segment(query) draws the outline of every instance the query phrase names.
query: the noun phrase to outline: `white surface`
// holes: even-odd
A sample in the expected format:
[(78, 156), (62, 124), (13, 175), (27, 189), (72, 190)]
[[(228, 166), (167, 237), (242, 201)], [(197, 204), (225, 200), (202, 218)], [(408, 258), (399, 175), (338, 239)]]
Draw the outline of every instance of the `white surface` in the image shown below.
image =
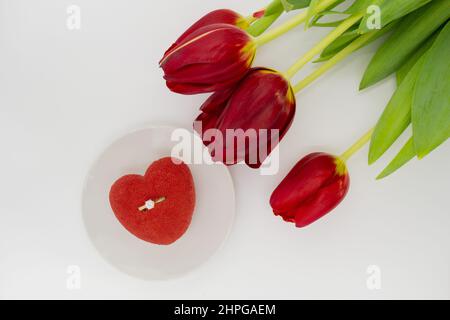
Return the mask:
[[(395, 150), (374, 166), (368, 168), (365, 151), (349, 161), (353, 184), (349, 196), (334, 213), (308, 229), (298, 230), (274, 217), (268, 205), (269, 194), (300, 157), (311, 151), (340, 152), (375, 123), (394, 88), (393, 79), (359, 94), (356, 87), (375, 47), (366, 48), (341, 64), (298, 96), (298, 112), (293, 126), (283, 142), (281, 150), (281, 170), (278, 176), (263, 177), (245, 167), (232, 168), (237, 197), (237, 218), (228, 242), (214, 258), (200, 268), (183, 278), (166, 282), (148, 282), (133, 278), (116, 270), (102, 259), (91, 244), (83, 225), (81, 211), (81, 195), (84, 177), (93, 161), (114, 136), (145, 123), (166, 123), (189, 127), (204, 97), (189, 97), (172, 94), (165, 88), (157, 62), (165, 50), (183, 29), (204, 13), (217, 7), (231, 7), (245, 14), (264, 5), (264, 0), (196, 0), (174, 1), (122, 0), (0, 0), (0, 137), (1, 153), (0, 298), (360, 298), (450, 298), (449, 167), (450, 147), (448, 143), (424, 161), (415, 161), (391, 178), (377, 183), (374, 178)], [(325, 34), (326, 30), (315, 29), (305, 32), (299, 29), (261, 49), (256, 63), (284, 69)], [(66, 26), (66, 8), (73, 3), (82, 8), (82, 30), (70, 32)], [(382, 290), (367, 290), (367, 267), (374, 264), (381, 268)], [(81, 290), (67, 290), (67, 267), (75, 264), (81, 269)]]
[[(88, 173), (83, 193), (82, 206), (83, 218), (89, 237), (101, 255), (115, 267), (132, 276), (146, 280), (165, 280), (182, 276), (206, 262), (223, 244), (230, 232), (235, 216), (235, 196), (233, 183), (228, 170), (224, 164), (208, 165), (189, 165), (195, 185), (196, 199), (195, 209), (189, 229), (183, 236), (170, 246), (160, 246), (147, 243), (135, 237), (122, 226), (114, 215), (109, 202), (109, 190), (116, 180), (127, 174), (145, 174), (151, 162), (171, 155), (172, 149), (177, 143), (171, 137), (176, 128), (156, 126), (135, 130), (117, 139), (103, 151)], [(201, 150), (203, 144), (200, 138), (192, 135), (190, 141), (195, 141)], [(154, 201), (147, 201), (149, 210), (154, 207)]]

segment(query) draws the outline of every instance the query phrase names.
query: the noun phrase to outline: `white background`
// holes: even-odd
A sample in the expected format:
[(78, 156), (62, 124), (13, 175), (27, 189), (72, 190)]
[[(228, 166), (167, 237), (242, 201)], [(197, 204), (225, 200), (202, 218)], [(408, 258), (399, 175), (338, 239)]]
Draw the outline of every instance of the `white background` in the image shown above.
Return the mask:
[[(185, 28), (207, 11), (222, 7), (234, 8), (246, 15), (266, 4), (264, 0), (207, 0), (161, 1), (135, 0), (0, 0), (0, 215), (0, 298), (146, 298), (150, 299), (201, 298), (267, 299), (278, 298), (450, 298), (450, 237), (449, 230), (450, 147), (448, 143), (422, 162), (415, 161), (393, 176), (377, 183), (374, 179), (400, 145), (373, 167), (367, 167), (367, 148), (349, 162), (353, 186), (345, 202), (329, 216), (307, 229), (299, 230), (272, 215), (268, 202), (271, 192), (298, 159), (311, 151), (341, 152), (374, 124), (393, 91), (395, 82), (391, 79), (362, 93), (357, 92), (358, 82), (376, 46), (366, 47), (298, 95), (296, 119), (281, 147), (281, 168), (278, 176), (264, 177), (243, 166), (231, 168), (237, 199), (237, 218), (230, 237), (221, 251), (200, 268), (182, 278), (165, 282), (146, 282), (120, 273), (101, 258), (89, 241), (83, 225), (80, 206), (83, 181), (91, 164), (112, 139), (131, 129), (150, 123), (190, 126), (204, 97), (174, 95), (166, 89), (157, 62), (166, 48)], [(284, 70), (300, 55), (326, 34), (326, 30), (300, 28), (258, 51), (257, 64)], [(81, 31), (69, 31), (66, 26), (66, 8), (72, 4), (80, 6), (82, 13)], [(374, 264), (381, 268), (382, 290), (371, 291), (366, 287), (367, 267)], [(66, 287), (68, 265), (80, 265), (82, 275), (81, 290), (70, 291)]]

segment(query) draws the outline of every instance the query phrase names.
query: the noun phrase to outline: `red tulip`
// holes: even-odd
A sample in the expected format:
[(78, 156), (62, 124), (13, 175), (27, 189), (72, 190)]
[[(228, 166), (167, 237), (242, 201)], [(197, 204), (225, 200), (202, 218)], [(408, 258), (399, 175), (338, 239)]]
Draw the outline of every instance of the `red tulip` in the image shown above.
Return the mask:
[[(209, 148), (214, 160), (222, 162), (228, 165), (232, 165), (244, 160), (251, 168), (259, 168), (288, 130), (294, 117), (296, 105), (293, 91), (288, 80), (281, 74), (273, 70), (262, 68), (254, 68), (247, 74), (245, 78), (233, 88), (214, 93), (204, 104), (201, 108), (202, 113), (196, 120), (195, 130), (202, 136), (204, 142)], [(220, 134), (224, 139), (219, 144), (215, 138), (213, 142), (206, 134), (208, 130)], [(203, 128), (198, 128), (199, 122)], [(229, 137), (230, 129), (233, 134)]]
[(197, 30), (205, 26), (216, 24), (226, 24), (233, 25), (244, 30), (249, 27), (249, 22), (242, 16), (238, 13), (228, 9), (220, 9), (211, 12), (207, 14), (200, 19), (196, 22), (184, 32), (166, 52), (163, 59), (170, 51), (180, 43), (188, 36)]
[(275, 215), (281, 216), (285, 221), (295, 223), (297, 227), (301, 228), (307, 226), (321, 218), (338, 206), (345, 197), (349, 189), (350, 179), (345, 164), (339, 158), (323, 153), (313, 153), (299, 161), (287, 176), (276, 189), (271, 196), (270, 203)]
[(218, 91), (228, 88), (243, 78), (250, 68), (256, 53), (256, 46), (251, 36), (241, 29), (229, 24), (215, 24), (202, 27), (191, 33), (166, 54), (160, 64), (164, 71), (167, 85), (174, 92), (185, 94), (194, 94)]

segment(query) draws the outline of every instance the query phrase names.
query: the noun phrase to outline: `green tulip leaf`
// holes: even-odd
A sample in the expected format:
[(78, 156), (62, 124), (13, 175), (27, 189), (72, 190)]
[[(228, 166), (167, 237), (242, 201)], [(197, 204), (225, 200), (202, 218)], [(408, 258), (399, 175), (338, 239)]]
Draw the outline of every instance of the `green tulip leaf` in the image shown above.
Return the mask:
[(372, 19), (374, 13), (370, 10), (373, 5), (379, 8), (380, 20), (380, 28), (381, 28), (396, 20), (401, 18), (430, 2), (432, 0), (356, 0), (345, 12), (350, 14), (365, 13), (359, 28), (359, 32), (362, 34), (374, 30), (368, 22)]
[(320, 0), (311, 0), (311, 2), (307, 10), (307, 15), (305, 25), (305, 30), (310, 26), (310, 22), (312, 19), (316, 14), (320, 13), (321, 10), (318, 9), (318, 4), (322, 1)]
[(321, 53), (320, 58), (315, 62), (323, 61), (325, 60), (320, 60), (325, 57), (329, 57), (330, 58), (340, 51), (344, 48), (354, 40), (360, 36), (357, 31), (357, 27), (353, 27), (335, 40)]
[(392, 174), (409, 162), (411, 159), (415, 158), (416, 154), (414, 146), (413, 138), (411, 138), (405, 145), (398, 154), (381, 173), (377, 178), (378, 179), (382, 179)]
[(403, 17), (430, 2), (432, 0), (376, 0), (371, 2), (371, 3), (366, 9), (366, 14), (361, 23), (359, 30), (362, 34), (373, 30), (373, 28), (369, 22), (373, 19), (374, 12), (370, 11), (369, 9), (371, 5), (377, 6), (379, 9), (381, 28), (392, 22)]
[[(335, 27), (344, 20), (338, 21), (333, 21), (325, 23), (318, 23), (319, 20), (326, 16), (333, 15), (342, 15), (342, 12), (332, 10), (346, 0), (332, 0), (331, 2), (328, 0), (311, 0), (309, 6), (307, 10), (307, 15), (305, 21), (305, 29), (312, 26), (323, 27)], [(323, 6), (325, 2), (326, 6)]]
[(424, 41), (438, 29), (450, 16), (450, 0), (434, 0), (429, 4), (415, 11), (402, 19), (399, 26), (390, 37), (379, 49), (371, 61), (364, 75), (359, 89), (364, 89), (382, 80), (399, 69)]
[(317, 15), (311, 20), (310, 25), (310, 26), (315, 27), (322, 27), (333, 28), (338, 26), (345, 21), (345, 19), (335, 20), (336, 21), (323, 22), (319, 22), (320, 19), (325, 16), (333, 14), (341, 14), (340, 12), (332, 11), (324, 11)]
[(285, 11), (288, 12), (294, 10), (300, 9), (308, 7), (313, 0), (281, 0), (281, 4), (283, 5)]
[(273, 0), (270, 4), (266, 9), (263, 17), (255, 21), (246, 31), (251, 35), (255, 37), (259, 36), (265, 32), (283, 13), (285, 10), (283, 5), (280, 0)]
[(417, 80), (423, 64), (424, 62), (424, 56), (417, 61), (417, 62), (397, 89), (386, 107), (375, 128), (372, 138), (369, 153), (369, 164), (373, 164), (375, 162), (388, 150), (411, 123), (411, 117), (412, 99)]
[[(333, 4), (328, 6), (326, 9), (321, 10), (317, 10), (317, 7), (312, 9), (316, 12), (312, 15), (311, 6), (309, 12), (311, 16), (306, 20), (309, 22), (308, 26), (323, 27), (336, 27), (342, 23), (346, 19), (341, 19), (333, 21), (323, 22), (318, 22), (323, 18), (332, 15), (338, 15), (348, 17), (348, 15), (340, 11), (334, 10), (334, 9), (346, 0), (334, 0)], [(318, 2), (316, 6), (321, 3)]]
[(419, 59), (430, 49), (436, 38), (439, 33), (440, 32), (436, 32), (433, 36), (429, 37), (420, 47), (407, 61), (397, 72), (397, 84), (399, 85), (405, 78), (409, 72)]
[(426, 56), (418, 78), (414, 95), (412, 107), (412, 114), (413, 132), (415, 149), (419, 158), (423, 158), (436, 148), (446, 141), (450, 136), (450, 21), (446, 25), (442, 30), (436, 39)]
[[(313, 62), (322, 62), (327, 61), (333, 57), (338, 53), (344, 49), (349, 45), (364, 36), (364, 35), (359, 35), (356, 30), (350, 30), (345, 33), (334, 42), (322, 52), (321, 56)], [(372, 36), (369, 37), (369, 40), (364, 42), (364, 44), (358, 48), (360, 49), (370, 44), (394, 29), (398, 26), (398, 22), (394, 22), (380, 30), (371, 31)], [(350, 39), (354, 37), (355, 33), (358, 35), (355, 38), (351, 40)]]
[(264, 15), (267, 17), (278, 14), (279, 12), (284, 10), (282, 2), (282, 0), (272, 0), (272, 2), (266, 7), (264, 11)]
[(379, 5), (381, 1), (382, 0), (355, 0), (352, 5), (345, 11), (343, 12), (350, 14), (355, 14), (363, 12), (366, 12), (368, 7), (372, 5)]

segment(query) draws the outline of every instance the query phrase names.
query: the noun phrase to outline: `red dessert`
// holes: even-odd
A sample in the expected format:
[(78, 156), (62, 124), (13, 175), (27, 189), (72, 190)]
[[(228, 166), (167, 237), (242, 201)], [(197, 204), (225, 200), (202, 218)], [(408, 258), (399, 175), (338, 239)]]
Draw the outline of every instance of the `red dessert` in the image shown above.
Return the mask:
[(138, 175), (126, 175), (115, 182), (111, 188), (109, 196), (111, 207), (120, 223), (131, 233), (142, 240), (159, 245), (169, 245), (181, 238), (187, 230), (191, 222), (195, 205), (195, 190), (192, 176), (189, 167), (180, 161), (167, 157), (154, 162), (147, 170), (144, 176)]

